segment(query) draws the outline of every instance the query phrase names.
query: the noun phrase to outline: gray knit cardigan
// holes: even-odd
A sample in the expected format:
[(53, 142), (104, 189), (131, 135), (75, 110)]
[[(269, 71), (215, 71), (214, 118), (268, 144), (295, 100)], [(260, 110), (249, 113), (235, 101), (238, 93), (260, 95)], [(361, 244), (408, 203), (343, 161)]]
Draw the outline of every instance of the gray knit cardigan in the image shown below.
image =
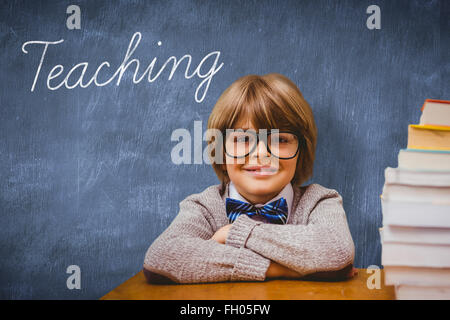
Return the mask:
[(179, 203), (180, 211), (168, 228), (156, 239), (146, 252), (144, 263), (144, 272), (149, 282), (158, 283), (164, 282), (187, 283), (234, 281), (264, 281), (271, 260), (292, 269), (304, 276), (318, 272), (339, 270), (353, 263), (355, 248), (348, 225), (341, 197), (336, 190), (326, 188), (318, 184), (312, 184), (295, 188), (292, 208), (285, 225), (271, 224), (256, 221), (243, 214), (237, 218), (230, 229), (225, 244), (220, 244), (211, 238), (218, 229), (229, 223), (226, 214), (225, 199), (228, 194), (228, 185), (214, 185), (207, 188), (202, 192), (190, 195)]

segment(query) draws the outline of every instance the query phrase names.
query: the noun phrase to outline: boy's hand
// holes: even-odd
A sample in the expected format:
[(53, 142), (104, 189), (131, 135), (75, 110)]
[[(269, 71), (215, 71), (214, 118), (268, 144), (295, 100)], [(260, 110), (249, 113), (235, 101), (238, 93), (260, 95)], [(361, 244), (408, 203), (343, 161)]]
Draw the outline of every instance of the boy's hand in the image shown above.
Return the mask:
[(299, 278), (301, 277), (299, 273), (273, 261), (271, 261), (269, 267), (266, 272), (266, 278)]
[(342, 269), (335, 271), (325, 271), (313, 273), (303, 277), (303, 279), (308, 280), (320, 280), (331, 281), (335, 280), (338, 281), (350, 279), (358, 274), (358, 270), (352, 266), (354, 265), (350, 264), (348, 265)]
[(358, 270), (352, 266), (352, 269), (347, 273), (346, 277), (348, 278), (352, 278), (352, 277), (357, 275), (358, 274)]
[(232, 224), (227, 224), (229, 225), (226, 225), (217, 230), (213, 236), (212, 235), (212, 239), (218, 242), (218, 243), (225, 244), (226, 239), (228, 235), (229, 229), (231, 228)]
[(275, 262), (272, 260), (266, 273), (266, 278), (295, 278), (305, 280), (323, 280), (327, 281), (344, 280), (349, 279), (358, 274), (358, 270), (351, 264), (344, 268), (340, 270), (336, 271), (331, 271), (319, 272), (305, 276), (301, 277), (299, 273)]

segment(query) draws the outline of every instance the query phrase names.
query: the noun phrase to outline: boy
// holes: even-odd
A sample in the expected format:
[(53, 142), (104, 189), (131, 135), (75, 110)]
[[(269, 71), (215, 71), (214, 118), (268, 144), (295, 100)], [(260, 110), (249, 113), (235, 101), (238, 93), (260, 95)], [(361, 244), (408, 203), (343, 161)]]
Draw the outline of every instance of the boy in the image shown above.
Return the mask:
[[(353, 276), (354, 245), (348, 226), (340, 195), (334, 190), (315, 184), (301, 186), (312, 174), (316, 143), (317, 131), (311, 109), (298, 88), (287, 78), (279, 74), (269, 74), (264, 76), (250, 75), (240, 78), (224, 91), (213, 109), (208, 122), (208, 129), (217, 129), (224, 134), (224, 142), (208, 141), (214, 145), (212, 158), (217, 150), (222, 150), (224, 161), (213, 162), (213, 167), (222, 184), (207, 187), (202, 193), (193, 194), (180, 202), (180, 212), (168, 228), (155, 240), (146, 253), (144, 264), (144, 272), (149, 282), (156, 283), (174, 282), (183, 283), (234, 281), (262, 281), (273, 277), (338, 280)], [(267, 133), (266, 139), (260, 132)]]

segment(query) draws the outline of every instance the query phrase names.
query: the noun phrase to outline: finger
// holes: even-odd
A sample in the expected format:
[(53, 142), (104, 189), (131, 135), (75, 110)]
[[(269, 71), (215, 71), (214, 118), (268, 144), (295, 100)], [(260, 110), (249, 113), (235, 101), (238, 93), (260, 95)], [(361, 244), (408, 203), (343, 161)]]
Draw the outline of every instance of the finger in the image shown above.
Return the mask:
[(353, 268), (348, 272), (347, 277), (348, 278), (350, 278), (356, 275), (357, 274), (357, 270), (354, 268)]

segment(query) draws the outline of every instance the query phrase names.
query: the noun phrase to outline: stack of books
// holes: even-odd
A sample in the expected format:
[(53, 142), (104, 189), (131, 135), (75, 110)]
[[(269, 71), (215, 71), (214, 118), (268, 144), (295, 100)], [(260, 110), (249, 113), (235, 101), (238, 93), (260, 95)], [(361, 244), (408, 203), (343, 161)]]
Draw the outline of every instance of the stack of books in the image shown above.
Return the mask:
[(382, 252), (381, 262), (384, 268), (386, 285), (395, 285), (396, 299), (450, 299), (450, 101), (426, 99), (422, 109), (419, 125), (409, 125), (407, 149), (401, 149), (398, 155), (398, 168), (385, 168), (385, 182), (381, 198), (383, 225), (380, 229)]

